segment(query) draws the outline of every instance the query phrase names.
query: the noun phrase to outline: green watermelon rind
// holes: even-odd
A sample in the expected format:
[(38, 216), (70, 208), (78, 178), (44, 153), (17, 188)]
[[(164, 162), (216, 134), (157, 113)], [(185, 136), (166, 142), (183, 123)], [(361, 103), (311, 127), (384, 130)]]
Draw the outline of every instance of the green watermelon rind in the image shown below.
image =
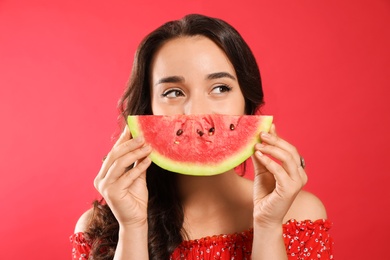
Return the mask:
[[(162, 155), (153, 149), (149, 157), (155, 164), (164, 169), (174, 172), (187, 175), (198, 176), (210, 176), (220, 174), (229, 171), (242, 163), (250, 157), (254, 152), (254, 146), (261, 141), (260, 136), (260, 132), (268, 132), (272, 124), (273, 118), (272, 116), (261, 116), (262, 120), (253, 137), (242, 149), (238, 150), (231, 156), (225, 159), (224, 161), (213, 164), (211, 163), (207, 165), (203, 164), (187, 162), (181, 162), (167, 158), (168, 157)], [(142, 134), (142, 131), (136, 116), (129, 116), (127, 120), (133, 138), (135, 138)]]

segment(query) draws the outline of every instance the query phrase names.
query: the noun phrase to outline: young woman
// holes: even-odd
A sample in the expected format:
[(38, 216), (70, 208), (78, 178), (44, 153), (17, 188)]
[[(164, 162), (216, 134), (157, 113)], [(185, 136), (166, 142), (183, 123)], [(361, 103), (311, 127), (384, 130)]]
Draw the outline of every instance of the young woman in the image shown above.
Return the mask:
[[(197, 177), (177, 174), (166, 171), (153, 164), (148, 157), (151, 149), (140, 136), (133, 140), (127, 126), (104, 161), (94, 183), (104, 200), (94, 203), (94, 207), (81, 216), (72, 237), (74, 259), (230, 259), (332, 259), (332, 239), (327, 232), (330, 227), (324, 206), (318, 198), (302, 189), (307, 181), (303, 160), (295, 147), (278, 136), (273, 125), (270, 132), (260, 134), (263, 142), (255, 145), (256, 153), (252, 156), (255, 172), (254, 182), (242, 177), (233, 170), (210, 177)], [(199, 15), (189, 15), (180, 20), (166, 23), (148, 35), (140, 45), (135, 58), (128, 88), (120, 101), (124, 120), (129, 115), (155, 114), (162, 115), (187, 114), (222, 114), (239, 115), (256, 113), (264, 102), (259, 70), (252, 52), (236, 30), (222, 20)], [(269, 157), (277, 159), (278, 163)]]

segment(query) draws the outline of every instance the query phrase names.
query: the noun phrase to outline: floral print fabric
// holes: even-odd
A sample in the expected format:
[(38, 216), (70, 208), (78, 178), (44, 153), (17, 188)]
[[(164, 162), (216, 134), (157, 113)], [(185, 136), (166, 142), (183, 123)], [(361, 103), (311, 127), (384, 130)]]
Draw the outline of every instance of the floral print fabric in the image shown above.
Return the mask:
[[(323, 259), (321, 260), (333, 259), (333, 240), (328, 232), (332, 225), (329, 220), (305, 221), (301, 221), (289, 220), (283, 227), (283, 236), (289, 260), (314, 260)], [(247, 260), (251, 259), (252, 244), (253, 238), (253, 230), (251, 229), (240, 233), (228, 235), (217, 235), (189, 241), (183, 241), (176, 249), (171, 256), (170, 260), (207, 260), (211, 259), (230, 260)], [(75, 233), (70, 238), (72, 245), (72, 255), (73, 259), (82, 260), (87, 260), (91, 247), (91, 243), (87, 241), (82, 233)]]

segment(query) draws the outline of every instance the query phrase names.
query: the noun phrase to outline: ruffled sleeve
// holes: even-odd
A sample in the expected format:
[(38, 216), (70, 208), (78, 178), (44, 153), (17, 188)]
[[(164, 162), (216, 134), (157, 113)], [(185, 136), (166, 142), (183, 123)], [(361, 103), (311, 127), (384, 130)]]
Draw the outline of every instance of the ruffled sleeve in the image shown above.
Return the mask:
[(73, 234), (70, 238), (70, 241), (72, 245), (72, 259), (77, 260), (86, 260), (88, 259), (91, 248), (91, 244), (85, 239), (84, 233), (79, 232), (81, 233), (77, 233)]
[(289, 260), (316, 259), (333, 259), (333, 246), (334, 242), (328, 231), (331, 228), (332, 224), (329, 220), (320, 220), (312, 221), (308, 220), (304, 221), (299, 221), (291, 220), (283, 225), (283, 236)]

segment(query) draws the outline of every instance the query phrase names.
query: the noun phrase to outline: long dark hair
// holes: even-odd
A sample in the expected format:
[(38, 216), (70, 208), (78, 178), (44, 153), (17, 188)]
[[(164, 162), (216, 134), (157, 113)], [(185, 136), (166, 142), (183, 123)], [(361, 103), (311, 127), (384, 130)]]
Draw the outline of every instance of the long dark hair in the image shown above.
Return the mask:
[[(150, 95), (149, 69), (153, 56), (160, 47), (168, 41), (180, 37), (188, 37), (201, 35), (210, 39), (226, 53), (235, 70), (241, 90), (245, 99), (245, 114), (255, 114), (263, 103), (263, 94), (260, 73), (255, 58), (250, 49), (238, 32), (226, 22), (218, 19), (196, 14), (190, 14), (179, 20), (168, 22), (158, 28), (145, 37), (141, 43), (136, 53), (128, 86), (119, 103), (122, 117), (126, 119), (128, 115), (137, 115), (152, 114)], [(182, 229), (184, 215), (181, 202), (176, 192), (175, 174), (164, 170), (153, 164), (147, 169), (147, 185), (149, 193), (148, 206), (148, 224), (149, 258), (158, 260), (169, 259), (170, 255), (174, 250), (185, 238), (185, 233)], [(87, 237), (93, 244), (90, 259), (113, 259), (118, 238), (119, 225), (108, 206), (102, 201), (94, 201), (94, 213), (89, 228), (86, 232)]]

